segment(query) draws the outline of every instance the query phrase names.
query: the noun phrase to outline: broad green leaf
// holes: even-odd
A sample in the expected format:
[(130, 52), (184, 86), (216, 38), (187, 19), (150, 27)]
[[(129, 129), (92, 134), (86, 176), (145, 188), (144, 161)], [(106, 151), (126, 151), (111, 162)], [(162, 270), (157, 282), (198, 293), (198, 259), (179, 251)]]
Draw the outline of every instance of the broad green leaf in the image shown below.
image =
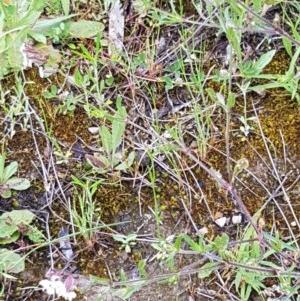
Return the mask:
[(40, 43), (46, 44), (47, 43), (47, 39), (46, 36), (37, 32), (32, 31), (28, 33), (30, 34), (29, 35), (36, 41)]
[(206, 91), (213, 102), (217, 103), (218, 101), (218, 99), (215, 91), (211, 88), (207, 88)]
[(5, 189), (1, 190), (2, 189), (0, 185), (0, 188), (1, 194), (0, 192), (1, 197), (6, 198), (10, 198), (12, 193), (10, 189)]
[[(0, 271), (1, 272), (1, 276), (2, 276), (7, 279), (12, 280), (17, 280), (18, 278), (8, 274)], [(1, 301), (3, 301), (2, 299)]]
[(23, 63), (24, 59), (20, 49), (22, 45), (25, 38), (26, 32), (23, 30), (18, 32), (14, 32), (6, 36), (6, 47), (8, 47), (7, 52), (6, 50), (8, 62), (11, 69), (11, 71), (16, 69), (17, 70), (21, 69), (23, 67)]
[(23, 18), (19, 18), (17, 22), (14, 25), (14, 27), (23, 26), (30, 26), (36, 23), (36, 22), (39, 18), (41, 14), (41, 11), (30, 11), (32, 12), (28, 12)]
[(33, 213), (28, 210), (12, 210), (14, 211), (4, 213), (0, 216), (0, 220), (6, 220), (6, 219), (10, 220), (10, 223), (13, 224), (17, 225), (24, 224), (30, 224), (33, 220), (35, 216)]
[(70, 11), (70, 1), (68, 0), (61, 0), (61, 3), (64, 13), (66, 16), (69, 15)]
[(15, 231), (14, 233), (9, 236), (4, 237), (0, 237), (0, 245), (4, 245), (12, 243), (18, 240), (20, 236), (20, 232), (19, 231)]
[(30, 186), (30, 181), (24, 178), (12, 178), (7, 181), (6, 182), (7, 185), (10, 185), (11, 189), (18, 190), (25, 190), (29, 188)]
[(10, 179), (17, 171), (18, 167), (18, 163), (15, 161), (13, 162), (12, 162), (7, 166), (5, 167), (3, 176), (3, 180), (6, 184), (6, 181)]
[(7, 237), (7, 238), (12, 236), (15, 232), (18, 232), (18, 228), (16, 224), (12, 222), (10, 218), (6, 217), (7, 218), (0, 216), (0, 238), (2, 239)]
[(126, 236), (118, 234), (116, 234), (112, 236), (114, 240), (119, 242), (124, 243), (126, 242)]
[(96, 36), (100, 32), (104, 30), (104, 25), (100, 22), (95, 21), (79, 20), (81, 21), (73, 22), (68, 22), (66, 28), (69, 33), (72, 37), (79, 38), (92, 38)]
[(105, 149), (107, 155), (111, 155), (112, 153), (113, 147), (112, 140), (112, 136), (110, 132), (106, 126), (101, 126), (100, 131), (100, 136), (103, 148)]
[(274, 50), (272, 50), (268, 52), (263, 54), (253, 65), (254, 70), (255, 69), (260, 73), (263, 69), (265, 67), (270, 63), (274, 56), (276, 51)]
[(121, 144), (123, 135), (125, 130), (125, 124), (122, 120), (114, 119), (112, 123), (112, 151), (115, 152), (120, 144)]
[(60, 23), (69, 19), (73, 17), (79, 15), (77, 14), (71, 14), (73, 15), (59, 17), (52, 19), (44, 19), (40, 18), (35, 24), (32, 28), (32, 31), (37, 32), (41, 34), (48, 34), (51, 29), (55, 27), (60, 24)]
[(2, 272), (2, 270), (8, 273), (19, 273), (25, 270), (25, 263), (24, 258), (23, 258), (18, 254), (10, 250), (6, 249), (1, 249), (0, 252), (0, 258), (1, 266), (0, 275)]

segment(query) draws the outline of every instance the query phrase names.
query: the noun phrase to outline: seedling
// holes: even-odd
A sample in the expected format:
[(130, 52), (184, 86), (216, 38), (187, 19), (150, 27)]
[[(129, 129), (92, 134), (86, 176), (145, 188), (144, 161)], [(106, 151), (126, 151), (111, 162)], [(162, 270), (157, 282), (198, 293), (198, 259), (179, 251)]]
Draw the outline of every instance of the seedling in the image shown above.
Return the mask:
[(13, 176), (17, 171), (18, 167), (18, 163), (15, 161), (11, 162), (8, 166), (5, 167), (5, 155), (0, 155), (0, 193), (1, 197), (6, 198), (12, 197), (11, 196), (11, 191), (12, 189), (17, 190), (25, 190), (30, 187), (30, 181), (24, 178), (13, 177)]
[(126, 124), (125, 121), (127, 114), (125, 107), (122, 106), (120, 97), (118, 97), (116, 102), (117, 108), (115, 115), (106, 117), (111, 120), (112, 126), (111, 132), (108, 127), (104, 125), (99, 128), (99, 134), (103, 149), (102, 153), (91, 156), (85, 156), (91, 165), (97, 168), (99, 172), (104, 172), (108, 169), (112, 169), (116, 170), (121, 171), (127, 170), (133, 163), (135, 155), (133, 151), (129, 153), (127, 157), (124, 157), (122, 151), (119, 150), (119, 146), (120, 146), (123, 140), (123, 136), (125, 132), (125, 128)]
[(126, 235), (128, 236), (120, 234), (113, 235), (113, 239), (117, 241), (122, 243), (121, 249), (122, 248), (124, 248), (126, 253), (131, 253), (131, 247), (135, 245), (136, 244), (135, 239), (136, 241), (137, 235), (134, 233), (130, 233), (132, 234)]

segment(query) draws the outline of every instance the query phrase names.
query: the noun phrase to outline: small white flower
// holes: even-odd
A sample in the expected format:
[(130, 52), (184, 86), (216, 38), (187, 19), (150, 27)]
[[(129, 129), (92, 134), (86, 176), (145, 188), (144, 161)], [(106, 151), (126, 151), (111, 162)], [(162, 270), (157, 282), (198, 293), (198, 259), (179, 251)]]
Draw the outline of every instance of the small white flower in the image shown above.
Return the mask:
[(55, 287), (54, 289), (52, 281), (50, 281), (46, 279), (39, 281), (39, 285), (42, 286), (42, 290), (46, 292), (49, 295), (54, 295), (55, 293)]
[(45, 279), (40, 281), (38, 285), (42, 286), (42, 290), (48, 294), (49, 295), (53, 295), (53, 296), (57, 295), (58, 297), (62, 297), (66, 300), (68, 301), (72, 301), (76, 297), (76, 293), (73, 291), (67, 292), (66, 285), (62, 282), (60, 277), (56, 275), (52, 275), (50, 280)]
[(71, 291), (72, 292), (66, 293), (67, 294), (63, 297), (68, 301), (72, 301), (75, 297), (76, 299), (76, 295), (77, 296), (75, 292)]

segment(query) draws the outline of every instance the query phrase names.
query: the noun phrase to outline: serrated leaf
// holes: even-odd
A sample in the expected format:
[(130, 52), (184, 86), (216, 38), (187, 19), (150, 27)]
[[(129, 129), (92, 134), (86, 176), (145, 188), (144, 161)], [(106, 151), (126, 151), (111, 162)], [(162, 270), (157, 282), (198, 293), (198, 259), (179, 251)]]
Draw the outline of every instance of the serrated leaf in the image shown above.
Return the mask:
[(79, 20), (81, 21), (73, 22), (69, 22), (68, 25), (68, 30), (69, 34), (73, 37), (80, 38), (91, 38), (96, 37), (98, 33), (103, 31), (104, 29), (104, 25), (100, 22), (95, 21)]
[(229, 236), (226, 234), (221, 235), (223, 236), (217, 236), (215, 240), (214, 239), (215, 247), (218, 250), (224, 250), (227, 246), (229, 242)]

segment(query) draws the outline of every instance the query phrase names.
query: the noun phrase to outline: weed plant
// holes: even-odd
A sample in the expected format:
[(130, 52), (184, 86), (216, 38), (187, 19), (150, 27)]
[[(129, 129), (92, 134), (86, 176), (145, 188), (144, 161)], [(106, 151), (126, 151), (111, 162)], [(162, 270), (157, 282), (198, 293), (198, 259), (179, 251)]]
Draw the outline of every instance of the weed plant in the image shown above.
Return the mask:
[[(34, 41), (43, 42), (50, 37), (72, 56), (72, 66), (61, 70), (72, 92), (59, 109), (61, 113), (68, 114), (80, 106), (84, 108), (88, 118), (96, 125), (97, 148), (91, 148), (96, 152), (84, 155), (94, 171), (87, 177), (72, 175), (74, 192), (69, 210), (71, 224), (88, 243), (95, 239), (95, 230), (100, 224), (101, 210), (96, 203), (96, 194), (104, 180), (111, 181), (110, 175), (118, 176), (120, 181), (130, 179), (134, 184), (141, 179), (139, 193), (145, 184), (151, 187), (154, 202), (148, 206), (154, 220), (155, 230), (151, 238), (141, 238), (136, 230), (127, 235), (116, 231), (107, 235), (130, 256), (143, 244), (153, 249), (151, 255), (138, 262), (139, 279), (130, 281), (121, 268), (120, 281), (95, 279), (107, 288), (105, 298), (111, 294), (126, 299), (144, 286), (161, 281), (172, 283), (188, 273), (198, 286), (194, 293), (203, 296), (199, 283), (205, 282), (209, 292), (211, 280), (219, 286), (214, 294), (248, 301), (257, 296), (262, 300), (280, 295), (282, 299), (298, 300), (299, 289), (298, 238), (296, 234), (300, 227), (292, 200), (299, 176), (288, 182), (289, 171), (281, 178), (270, 145), (271, 140), (261, 126), (261, 116), (252, 100), (263, 92), (283, 91), (299, 104), (298, 82), (299, 36), (297, 29), (300, 21), (296, 13), (300, 8), (296, 0), (289, 3), (262, 1), (191, 1), (195, 7), (193, 19), (185, 15), (186, 3), (170, 1), (165, 9), (159, 8), (150, 1), (136, 1), (133, 9), (138, 21), (135, 26), (146, 27), (145, 36), (127, 37), (132, 42), (124, 45), (124, 51), (110, 57), (107, 52), (109, 41), (104, 33), (104, 25), (100, 22), (84, 20), (65, 22), (70, 16), (70, 5), (74, 8), (79, 3), (64, 1), (51, 3), (47, 9), (53, 12), (59, 10), (65, 15), (48, 22), (40, 19), (44, 4), (37, 0), (30, 2), (23, 1), (18, 14), (10, 16), (16, 5), (0, 4), (3, 17), (0, 21), (1, 52), (6, 58), (0, 77), (5, 76), (9, 71), (19, 69), (21, 60), (19, 48), (29, 35)], [(176, 197), (189, 226), (199, 236), (179, 230), (165, 231), (162, 192), (158, 193), (162, 174), (166, 174), (177, 185), (180, 192)], [(217, 200), (216, 195), (227, 204), (231, 203), (240, 210), (249, 224), (235, 235), (202, 235), (198, 224), (204, 220), (205, 228), (213, 228)], [(1, 90), (1, 106), (9, 127), (10, 139), (15, 135), (18, 116), (22, 116), (23, 128), (28, 128), (30, 119), (29, 100), (24, 91), (24, 85), (17, 81), (10, 105), (6, 100), (10, 92)], [(258, 214), (272, 202), (287, 229), (288, 239), (281, 237), (276, 222), (264, 228)], [(253, 148), (269, 177), (271, 184), (255, 175), (254, 155), (247, 157), (235, 147), (236, 137), (242, 137), (242, 142)], [(281, 73), (267, 69), (277, 54), (274, 46), (284, 50), (290, 57), (289, 68)], [(15, 164), (6, 166), (2, 157), (1, 195), (8, 196), (13, 186), (7, 186), (17, 168)], [(253, 191), (252, 198), (267, 200), (253, 217), (244, 203), (244, 190)], [(148, 275), (148, 266), (154, 263), (168, 266), (170, 273), (152, 276)], [(56, 99), (61, 93), (50, 77), (50, 88), (44, 94), (46, 101)], [(170, 30), (171, 37), (165, 50), (158, 50), (159, 39), (165, 29)], [(178, 258), (185, 258), (194, 254), (198, 258), (193, 265), (178, 269)], [(246, 47), (250, 31), (260, 39), (253, 49)], [(207, 217), (196, 220), (194, 207), (200, 206), (206, 210)], [(149, 162), (144, 167), (141, 159), (134, 165), (140, 149)], [(208, 35), (218, 38), (216, 47), (211, 47), (205, 40)], [(255, 147), (254, 135), (263, 142), (263, 155)], [(281, 15), (282, 20), (275, 14), (271, 22), (265, 14), (273, 9)], [(53, 165), (55, 179), (65, 200), (61, 182)], [(215, 184), (202, 188), (198, 181), (207, 179)], [(283, 196), (286, 207), (284, 212), (277, 199)], [(104, 1), (104, 15), (109, 9), (110, 1)], [(288, 156), (284, 150), (282, 161), (288, 166)], [(44, 134), (56, 145), (57, 141), (50, 133)], [(293, 217), (296, 229), (291, 226), (287, 214)], [(276, 283), (276, 287), (266, 285), (270, 279)], [(16, 63), (11, 59), (13, 53), (18, 53)], [(140, 192), (139, 206), (142, 213), (142, 198)], [(83, 30), (91, 25), (95, 30)], [(176, 28), (177, 34), (171, 34)]]

